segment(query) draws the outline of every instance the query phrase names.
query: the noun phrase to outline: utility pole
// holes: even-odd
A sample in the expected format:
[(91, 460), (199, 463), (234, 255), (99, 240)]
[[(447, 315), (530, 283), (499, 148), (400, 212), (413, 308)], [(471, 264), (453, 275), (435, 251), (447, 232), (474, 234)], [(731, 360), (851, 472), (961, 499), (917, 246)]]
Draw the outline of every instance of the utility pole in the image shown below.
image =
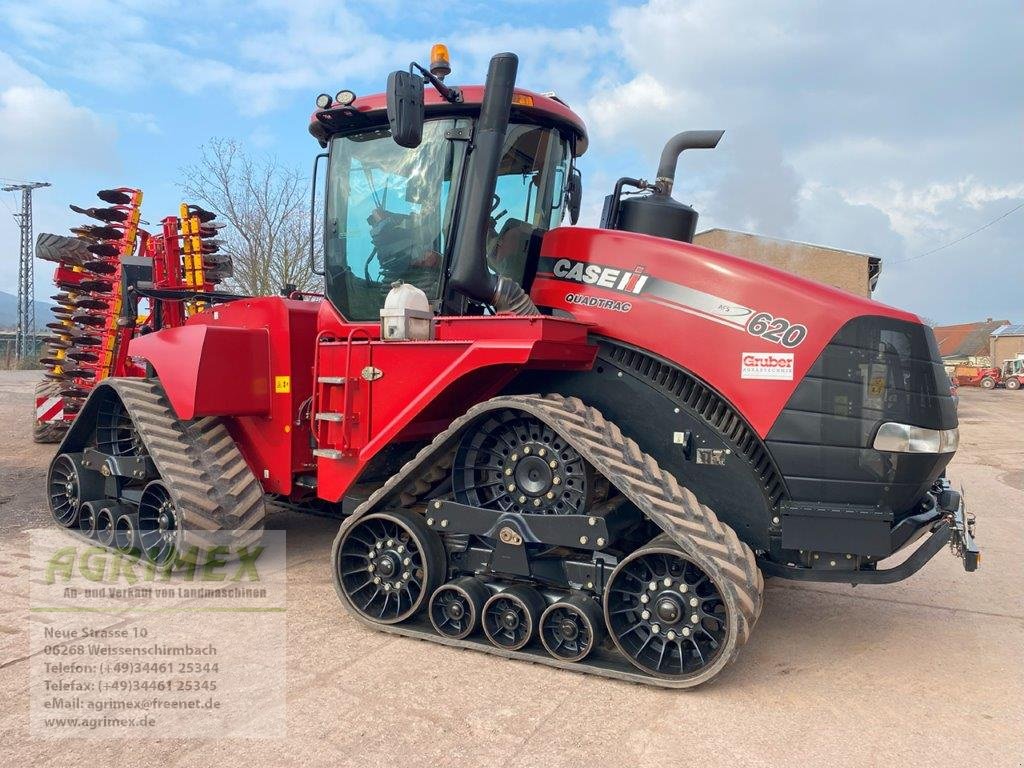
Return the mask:
[(18, 316), (15, 346), (15, 354), (18, 359), (28, 355), (34, 348), (35, 344), (34, 334), (35, 328), (33, 246), (32, 191), (38, 188), (51, 186), (46, 182), (27, 182), (3, 186), (0, 190), (6, 192), (21, 192), (21, 211), (13, 216), (20, 226), (20, 240), (17, 309)]

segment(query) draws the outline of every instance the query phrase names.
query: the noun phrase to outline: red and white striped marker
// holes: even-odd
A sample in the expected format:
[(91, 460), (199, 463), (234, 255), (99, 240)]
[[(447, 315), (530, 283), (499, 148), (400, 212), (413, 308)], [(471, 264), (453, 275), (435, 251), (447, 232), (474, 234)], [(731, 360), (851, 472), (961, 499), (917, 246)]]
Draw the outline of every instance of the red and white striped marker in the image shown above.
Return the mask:
[(63, 404), (63, 398), (57, 394), (56, 396), (40, 397), (36, 397), (36, 420), (39, 422), (47, 422), (62, 421), (64, 417)]

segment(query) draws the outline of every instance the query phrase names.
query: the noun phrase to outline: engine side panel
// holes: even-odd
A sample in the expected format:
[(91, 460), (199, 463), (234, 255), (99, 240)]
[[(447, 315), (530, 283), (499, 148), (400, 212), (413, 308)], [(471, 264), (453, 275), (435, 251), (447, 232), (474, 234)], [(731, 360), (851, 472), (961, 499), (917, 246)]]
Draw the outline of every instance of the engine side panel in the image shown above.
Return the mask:
[(699, 501), (713, 509), (720, 519), (730, 525), (744, 542), (757, 549), (768, 549), (779, 503), (787, 497), (784, 481), (761, 440), (728, 402), (704, 382), (682, 370), (641, 350), (603, 339), (596, 339), (599, 343), (598, 359), (591, 370), (570, 373), (524, 372), (506, 388), (506, 392), (521, 394), (540, 392), (576, 397), (596, 408), (698, 497)]
[(735, 405), (762, 438), (766, 436), (795, 389), (839, 329), (854, 316), (877, 315), (918, 323), (916, 316), (758, 263), (692, 245), (634, 233), (580, 228), (559, 228), (548, 233), (543, 242), (539, 271), (530, 293), (536, 304), (562, 311), (594, 325), (595, 332), (648, 350), (683, 367), (710, 384)]

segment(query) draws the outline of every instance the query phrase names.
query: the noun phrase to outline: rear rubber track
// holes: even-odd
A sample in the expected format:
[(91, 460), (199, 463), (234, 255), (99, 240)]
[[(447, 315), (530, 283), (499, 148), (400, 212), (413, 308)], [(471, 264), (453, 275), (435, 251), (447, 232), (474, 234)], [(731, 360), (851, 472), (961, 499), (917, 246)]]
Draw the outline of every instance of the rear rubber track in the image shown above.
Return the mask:
[(247, 546), (257, 543), (261, 535), (266, 512), (262, 486), (249, 467), (223, 422), (214, 416), (187, 421), (177, 418), (161, 385), (153, 379), (109, 378), (102, 383), (114, 389), (131, 417), (160, 476), (174, 501), (185, 546), (217, 546), (225, 543), (222, 536), (208, 536), (225, 530), (234, 532), (233, 546)]
[(739, 619), (733, 626), (732, 650), (695, 677), (682, 681), (660, 678), (640, 672), (627, 672), (595, 664), (566, 662), (534, 652), (509, 651), (471, 640), (453, 640), (430, 632), (399, 625), (382, 625), (370, 622), (352, 610), (335, 578), (336, 590), (351, 614), (368, 626), (388, 632), (545, 664), (565, 669), (670, 688), (690, 688), (714, 676), (733, 659), (741, 646), (746, 642), (762, 608), (763, 578), (751, 549), (737, 537), (736, 533), (669, 473), (661, 469), (657, 462), (596, 409), (588, 406), (579, 399), (557, 395), (500, 396), (476, 405), (455, 421), (364, 502), (342, 526), (334, 545), (336, 549), (347, 529), (363, 515), (392, 507), (424, 507), (424, 497), (448, 471), (459, 435), (472, 422), (490, 411), (513, 409), (529, 414), (544, 422), (569, 443), (683, 550), (697, 565), (716, 578)]

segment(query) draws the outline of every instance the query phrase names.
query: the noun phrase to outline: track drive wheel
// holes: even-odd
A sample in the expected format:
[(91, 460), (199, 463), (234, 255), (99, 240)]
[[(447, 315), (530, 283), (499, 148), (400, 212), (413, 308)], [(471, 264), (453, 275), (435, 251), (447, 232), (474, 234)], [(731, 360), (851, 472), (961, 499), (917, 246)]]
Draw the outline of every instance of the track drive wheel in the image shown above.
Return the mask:
[(728, 586), (700, 568), (668, 535), (661, 535), (620, 562), (611, 575), (605, 595), (605, 619), (614, 643), (633, 665), (647, 673), (679, 683), (689, 682), (695, 685), (714, 676), (729, 662), (737, 645), (737, 631), (741, 618)]
[(552, 657), (565, 661), (575, 662), (583, 660), (602, 642), (606, 634), (602, 613), (597, 603), (592, 598), (576, 595), (550, 605), (541, 616), (539, 633), (542, 644)]
[(464, 639), (477, 630), (480, 626), (483, 607), (490, 594), (484, 583), (479, 579), (472, 577), (464, 577), (443, 585), (434, 592), (430, 601), (430, 619), (436, 631), (443, 636), (455, 639)]
[(506, 650), (513, 651), (522, 648), (530, 642), (534, 635), (541, 615), (545, 606), (545, 600), (536, 589), (522, 585), (516, 585), (494, 595), (488, 599), (483, 608), (483, 624), (484, 632), (493, 645)]
[(395, 624), (410, 618), (422, 608), (445, 579), (447, 561), (444, 547), (437, 533), (429, 528), (421, 515), (407, 510), (397, 509), (368, 514), (355, 521), (335, 542), (333, 557), (335, 582), (340, 594), (357, 614), (374, 623)]

